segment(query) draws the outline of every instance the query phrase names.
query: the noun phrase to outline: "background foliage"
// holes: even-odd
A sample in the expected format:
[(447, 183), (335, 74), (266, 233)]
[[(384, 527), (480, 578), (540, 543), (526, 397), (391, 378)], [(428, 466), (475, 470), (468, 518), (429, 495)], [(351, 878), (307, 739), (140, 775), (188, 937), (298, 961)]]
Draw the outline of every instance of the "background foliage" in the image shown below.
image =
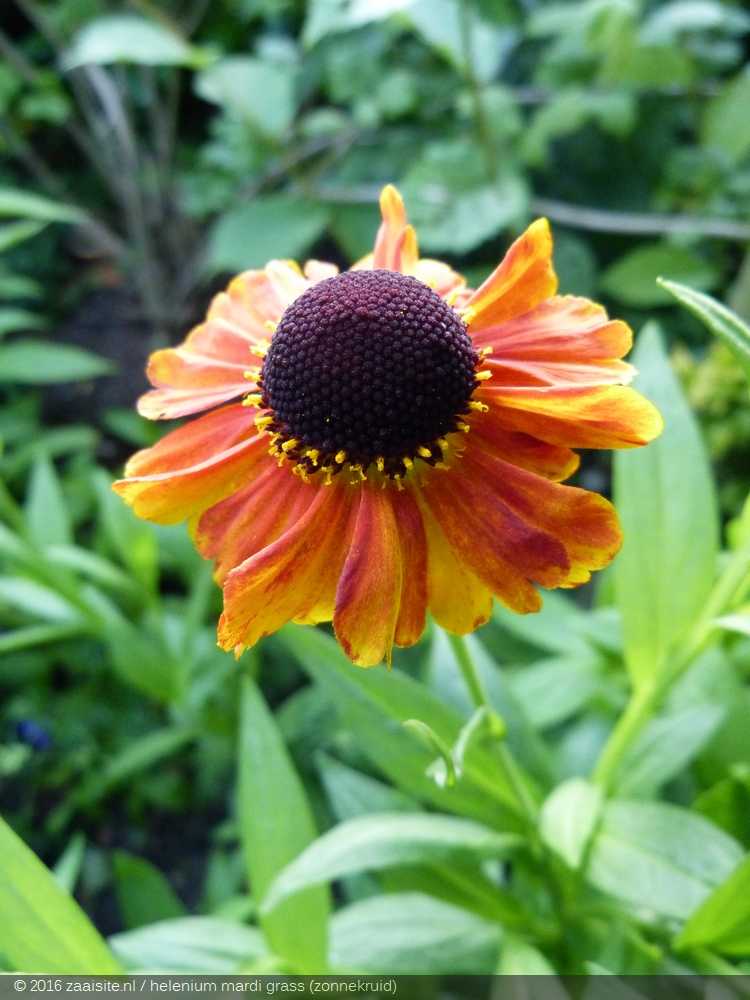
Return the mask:
[[(103, 972), (121, 968), (209, 971), (617, 972), (750, 971), (750, 677), (748, 407), (750, 243), (750, 15), (742, 5), (711, 0), (546, 2), (499, 0), (262, 0), (178, 3), (18, 0), (4, 6), (0, 24), (0, 653), (0, 948), (0, 966), (12, 970)], [(437, 630), (385, 671), (360, 672), (346, 662), (325, 630), (286, 630), (237, 664), (214, 646), (219, 595), (182, 529), (161, 529), (136, 521), (108, 488), (125, 455), (160, 432), (132, 413), (147, 352), (184, 334), (229, 272), (307, 253), (345, 265), (368, 250), (377, 224), (376, 193), (389, 180), (400, 184), (424, 248), (479, 282), (530, 216), (546, 213), (553, 223), (562, 289), (602, 300), (637, 329), (641, 386), (667, 418), (665, 436), (641, 453), (617, 455), (613, 475), (600, 457), (585, 457), (582, 485), (614, 493), (628, 539), (612, 573), (602, 575), (595, 593), (546, 596), (544, 612), (530, 620), (502, 612), (467, 645), (480, 670), (489, 705), (475, 707), (464, 692), (456, 651)]]

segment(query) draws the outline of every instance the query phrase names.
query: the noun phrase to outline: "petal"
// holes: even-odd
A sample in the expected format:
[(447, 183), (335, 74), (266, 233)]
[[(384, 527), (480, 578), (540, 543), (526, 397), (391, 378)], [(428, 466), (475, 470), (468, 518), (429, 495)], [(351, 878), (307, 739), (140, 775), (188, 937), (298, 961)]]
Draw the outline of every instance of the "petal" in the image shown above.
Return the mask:
[(269, 459), (267, 438), (260, 435), (248, 436), (247, 411), (243, 413), (244, 423), (236, 419), (236, 414), (226, 412), (244, 409), (238, 406), (217, 411), (174, 431), (152, 448), (136, 453), (126, 467), (127, 478), (114, 483), (113, 488), (133, 509), (138, 516), (166, 525), (194, 517), (244, 484)]
[(427, 585), (429, 608), (437, 623), (450, 632), (462, 635), (471, 632), (489, 620), (492, 606), (492, 594), (455, 552), (426, 504), (420, 500), (428, 548)]
[(481, 415), (473, 416), (468, 421), (471, 427), (472, 440), (497, 457), (554, 481), (564, 481), (576, 472), (580, 463), (579, 456), (569, 448), (548, 443), (523, 432), (506, 429), (493, 412)]
[(343, 488), (309, 486), (314, 496), (303, 515), (274, 541), (257, 552), (229, 573), (224, 583), (224, 611), (219, 621), (218, 638), (221, 648), (234, 650), (238, 654), (245, 648), (253, 645), (263, 636), (274, 632), (292, 619), (304, 619), (320, 600), (321, 577), (325, 574), (326, 567), (345, 545), (346, 531), (353, 491)]
[(633, 367), (619, 360), (632, 346), (632, 334), (627, 324), (620, 321), (610, 321), (604, 308), (584, 298), (568, 296), (550, 298), (523, 315), (482, 329), (472, 335), (477, 348), (490, 347), (493, 353), (486, 364), (493, 372), (493, 384), (516, 385), (581, 383), (597, 384), (629, 382), (635, 373)]
[[(210, 305), (205, 322), (194, 328), (179, 347), (156, 351), (149, 360), (147, 375), (155, 389), (141, 397), (138, 403), (139, 413), (150, 419), (177, 418), (207, 409), (247, 392), (251, 388), (243, 373), (254, 364), (253, 348), (270, 336), (268, 325), (278, 322), (290, 296), (284, 280), (307, 283), (287, 265), (273, 261), (265, 270), (244, 272), (232, 280), (226, 291), (215, 296)], [(290, 271), (294, 278), (287, 278)]]
[(472, 333), (509, 320), (527, 313), (543, 301), (554, 295), (557, 287), (557, 279), (552, 264), (552, 238), (547, 219), (538, 219), (511, 246), (500, 265), (471, 296), (466, 304), (465, 320)]
[(364, 484), (358, 491), (358, 504), (352, 539), (337, 589), (333, 623), (337, 637), (348, 657), (358, 666), (373, 666), (390, 657), (398, 618), (402, 584), (402, 561), (399, 533), (389, 491)]
[(339, 269), (336, 264), (319, 261), (314, 259), (311, 259), (305, 262), (303, 269), (304, 276), (312, 283), (316, 283), (329, 278), (334, 277), (339, 273)]
[(496, 418), (508, 429), (522, 431), (549, 443), (576, 448), (627, 448), (645, 445), (662, 431), (663, 421), (653, 404), (631, 388), (620, 386), (506, 387), (489, 385), (476, 394), (477, 398), (489, 405)]
[(395, 643), (401, 647), (414, 645), (424, 632), (427, 604), (427, 544), (422, 515), (410, 490), (391, 492), (391, 500), (399, 536), (402, 566), (402, 583), (399, 610), (395, 633)]
[(412, 271), (413, 276), (431, 288), (441, 297), (454, 299), (465, 287), (465, 279), (446, 264), (440, 261), (427, 258), (422, 258), (416, 262)]
[[(395, 187), (390, 184), (383, 188), (380, 198), (380, 207), (383, 220), (376, 236), (371, 266), (376, 269), (381, 268), (412, 274), (418, 258), (418, 251), (416, 235), (414, 228), (408, 225), (403, 199)], [(359, 262), (358, 267), (362, 266), (363, 262)]]
[(299, 519), (315, 498), (315, 490), (285, 468), (279, 468), (275, 462), (270, 462), (249, 485), (204, 511), (196, 526), (194, 541), (202, 556), (216, 561), (216, 580), (222, 582), (229, 572), (260, 550), (270, 544)]

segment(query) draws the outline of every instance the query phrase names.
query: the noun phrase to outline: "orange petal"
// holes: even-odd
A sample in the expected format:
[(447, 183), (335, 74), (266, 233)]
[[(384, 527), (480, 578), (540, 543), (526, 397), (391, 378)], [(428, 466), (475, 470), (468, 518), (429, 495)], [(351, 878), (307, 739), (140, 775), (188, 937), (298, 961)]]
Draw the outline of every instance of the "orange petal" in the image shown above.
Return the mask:
[(662, 431), (663, 421), (653, 404), (631, 388), (614, 385), (589, 387), (573, 386), (514, 387), (490, 386), (477, 393), (477, 398), (490, 406), (497, 419), (508, 429), (522, 431), (549, 443), (576, 448), (627, 448), (645, 445)]
[(314, 495), (304, 514), (274, 541), (256, 553), (229, 573), (224, 583), (224, 611), (219, 622), (218, 638), (221, 648), (234, 650), (238, 654), (245, 648), (254, 645), (262, 636), (273, 633), (286, 623), (296, 618), (305, 618), (320, 600), (320, 579), (327, 565), (342, 549), (353, 491), (343, 488), (309, 486)]
[(465, 289), (465, 279), (446, 264), (440, 261), (427, 258), (422, 258), (416, 262), (411, 272), (413, 276), (431, 288), (441, 297), (453, 299)]
[(505, 429), (493, 412), (470, 418), (472, 440), (497, 457), (554, 481), (564, 481), (575, 473), (580, 463), (579, 456), (569, 448), (547, 443), (523, 432)]
[(402, 562), (399, 533), (389, 491), (364, 484), (357, 492), (358, 504), (351, 543), (338, 585), (333, 623), (337, 637), (348, 657), (358, 666), (373, 666), (390, 657), (397, 623), (402, 586)]
[(427, 603), (427, 545), (422, 515), (412, 493), (408, 490), (401, 492), (391, 491), (391, 500), (399, 536), (403, 571), (399, 610), (395, 633), (395, 643), (400, 646), (410, 646), (416, 643), (424, 632)]
[(240, 406), (230, 406), (209, 414), (170, 433), (152, 448), (136, 453), (126, 467), (127, 478), (115, 482), (112, 487), (132, 508), (139, 517), (165, 524), (171, 524), (197, 515), (245, 483), (264, 460), (269, 460), (267, 439), (258, 435), (250, 435), (248, 427), (249, 413)]
[(203, 557), (216, 562), (216, 580), (222, 582), (229, 572), (260, 550), (270, 544), (299, 519), (315, 498), (315, 490), (290, 472), (288, 468), (279, 468), (275, 462), (269, 464), (250, 484), (206, 510), (196, 525), (194, 542)]
[(472, 336), (477, 348), (492, 347), (492, 353), (486, 365), (493, 371), (493, 384), (516, 385), (587, 383), (591, 384), (622, 383), (630, 381), (636, 372), (631, 366), (619, 360), (632, 346), (632, 334), (628, 326), (620, 321), (610, 321), (604, 308), (584, 298), (567, 296), (550, 298), (522, 316), (480, 330)]
[(305, 262), (303, 269), (304, 276), (312, 283), (316, 283), (323, 280), (336, 276), (339, 272), (338, 266), (332, 263), (323, 262), (313, 259), (311, 259)]
[[(402, 197), (396, 188), (390, 184), (383, 188), (380, 198), (380, 207), (383, 220), (376, 236), (371, 266), (376, 269), (380, 268), (408, 273), (412, 273), (418, 258), (417, 238), (413, 227), (409, 226)], [(364, 262), (359, 262), (358, 268), (362, 266)]]
[(471, 296), (465, 306), (465, 319), (472, 334), (485, 328), (510, 320), (527, 313), (556, 292), (557, 280), (552, 264), (552, 238), (547, 219), (538, 219), (511, 246), (500, 265)]
[(427, 586), (429, 608), (437, 623), (450, 632), (461, 635), (471, 632), (489, 620), (492, 606), (492, 596), (490, 591), (459, 557), (450, 544), (426, 504), (420, 501), (428, 547)]

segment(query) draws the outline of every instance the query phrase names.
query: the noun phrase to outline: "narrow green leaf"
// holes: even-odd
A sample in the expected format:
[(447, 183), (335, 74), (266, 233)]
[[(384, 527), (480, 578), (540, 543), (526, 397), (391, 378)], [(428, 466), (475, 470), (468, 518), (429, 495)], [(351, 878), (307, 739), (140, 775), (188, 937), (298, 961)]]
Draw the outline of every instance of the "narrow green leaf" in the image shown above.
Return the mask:
[(267, 954), (267, 949), (259, 931), (230, 920), (217, 917), (202, 917), (193, 916), (160, 922), (113, 936), (108, 940), (113, 951), (129, 971), (165, 972), (189, 974), (226, 974), (239, 972), (244, 965)]
[(348, 820), (359, 816), (385, 812), (414, 812), (418, 807), (412, 799), (386, 784), (345, 765), (321, 753), (317, 762), (319, 774), (334, 813), (338, 820)]
[(0, 636), (0, 653), (9, 653), (49, 644), (70, 638), (87, 631), (83, 622), (76, 623), (55, 625), (32, 625), (4, 632)]
[(466, 911), (419, 893), (402, 893), (373, 897), (338, 911), (331, 923), (331, 964), (336, 970), (390, 974), (487, 973), (494, 971), (496, 965), (500, 934), (499, 928)]
[(475, 862), (494, 857), (503, 857), (524, 844), (520, 835), (497, 833), (469, 820), (431, 814), (382, 813), (377, 815), (360, 817), (344, 822), (319, 838), (282, 871), (272, 884), (263, 904), (263, 910), (268, 912), (289, 896), (307, 887), (360, 872), (398, 866), (439, 862)]
[(614, 493), (623, 528), (624, 546), (614, 565), (617, 600), (622, 613), (626, 663), (635, 686), (646, 684), (663, 668), (665, 659), (675, 642), (684, 637), (704, 605), (715, 578), (718, 543), (718, 518), (711, 472), (699, 431), (662, 347), (660, 334), (656, 324), (648, 324), (641, 334), (633, 361), (640, 372), (636, 385), (661, 410), (665, 426), (662, 436), (644, 448), (616, 453), (614, 465)]
[(17, 216), (42, 222), (66, 222), (73, 223), (82, 221), (84, 215), (80, 210), (74, 207), (25, 190), (0, 187), (0, 217)]
[(29, 338), (0, 346), (0, 384), (46, 385), (93, 378), (111, 373), (115, 369), (111, 362), (92, 353), (73, 346), (56, 344), (41, 340), (34, 340)]
[[(244, 680), (242, 690), (239, 747), (239, 807), (241, 838), (253, 897), (258, 905), (281, 870), (298, 856), (316, 837), (316, 830), (304, 790), (272, 716), (257, 688), (250, 680)], [(305, 973), (322, 972), (326, 967), (329, 901), (327, 888), (315, 887), (302, 892), (262, 918), (262, 927), (273, 950)]]
[(601, 814), (603, 800), (601, 790), (583, 779), (572, 778), (556, 788), (543, 805), (540, 820), (540, 831), (543, 839), (550, 848), (562, 857), (571, 868), (576, 869), (580, 866)]
[(59, 885), (68, 893), (73, 894), (85, 856), (86, 842), (85, 836), (79, 831), (72, 836), (65, 849), (55, 865), (52, 872)]
[(750, 327), (738, 316), (724, 305), (712, 297), (680, 283), (659, 278), (658, 283), (707, 327), (709, 331), (726, 343), (743, 369), (748, 379), (750, 379)]
[(732, 872), (743, 858), (742, 849), (737, 842), (702, 817), (676, 806), (664, 803), (613, 800), (605, 806), (602, 821), (592, 843), (587, 874), (592, 884), (644, 913), (651, 913), (656, 920), (665, 916), (686, 920)]
[(14, 971), (85, 975), (116, 974), (122, 970), (102, 939), (78, 905), (58, 884), (53, 876), (4, 821), (0, 819), (0, 950), (12, 964)]
[(30, 540), (42, 549), (52, 545), (66, 545), (72, 542), (72, 531), (67, 503), (63, 494), (59, 479), (53, 465), (46, 456), (40, 456), (34, 464), (28, 487), (25, 510)]
[(708, 947), (729, 954), (746, 957), (750, 951), (750, 857), (747, 857), (732, 873), (727, 880), (716, 889), (693, 914), (676, 941), (677, 948)]
[(0, 308), (0, 337), (4, 336), (9, 333), (24, 332), (32, 329), (37, 330), (45, 328), (48, 324), (47, 318), (39, 314), (28, 310), (15, 307)]
[[(500, 962), (497, 971), (500, 975), (533, 977), (540, 976), (555, 976), (556, 970), (539, 950), (524, 940), (513, 935), (506, 934), (503, 939)], [(537, 986), (537, 980), (532, 978), (529, 982), (528, 992), (523, 992), (532, 1000), (546, 998), (550, 1000), (567, 1000), (567, 994), (561, 985), (553, 982), (545, 982)]]
[(145, 65), (193, 65), (199, 54), (177, 34), (165, 27), (162, 23), (132, 14), (113, 14), (88, 21), (76, 36), (71, 46), (63, 56), (63, 67), (68, 70), (91, 64), (130, 63)]
[(124, 851), (115, 851), (113, 857), (114, 883), (119, 908), (126, 928), (131, 929), (165, 920), (186, 916), (186, 910), (166, 878), (156, 867), (146, 860)]
[(24, 220), (17, 222), (7, 224), (0, 226), (0, 253), (5, 251), (35, 236), (45, 228), (46, 223), (34, 220)]

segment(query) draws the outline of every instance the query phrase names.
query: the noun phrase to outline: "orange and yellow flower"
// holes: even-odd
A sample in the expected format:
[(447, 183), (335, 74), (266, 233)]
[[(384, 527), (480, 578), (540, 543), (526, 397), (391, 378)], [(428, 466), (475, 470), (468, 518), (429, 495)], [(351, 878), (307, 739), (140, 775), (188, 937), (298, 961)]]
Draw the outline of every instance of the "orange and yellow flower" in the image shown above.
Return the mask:
[(178, 418), (209, 410), (132, 457), (115, 489), (139, 516), (164, 524), (188, 520), (200, 554), (213, 561), (225, 597), (218, 644), (238, 654), (289, 621), (312, 624), (332, 620), (339, 641), (353, 663), (366, 667), (390, 659), (392, 647), (415, 644), (423, 632), (427, 613), (451, 633), (467, 634), (489, 619), (493, 597), (520, 614), (540, 609), (539, 588), (576, 587), (612, 560), (622, 541), (616, 513), (606, 498), (563, 483), (580, 464), (574, 448), (631, 448), (650, 442), (662, 429), (656, 408), (627, 385), (635, 370), (621, 359), (632, 345), (629, 327), (586, 298), (557, 295), (549, 223), (537, 219), (511, 247), (498, 267), (476, 291), (445, 263), (419, 257), (416, 235), (396, 189), (388, 185), (381, 194), (382, 221), (372, 253), (342, 275), (331, 263), (277, 261), (238, 276), (213, 301), (206, 318), (179, 347), (155, 352), (148, 365), (152, 389), (139, 400), (139, 411), (149, 419)]

